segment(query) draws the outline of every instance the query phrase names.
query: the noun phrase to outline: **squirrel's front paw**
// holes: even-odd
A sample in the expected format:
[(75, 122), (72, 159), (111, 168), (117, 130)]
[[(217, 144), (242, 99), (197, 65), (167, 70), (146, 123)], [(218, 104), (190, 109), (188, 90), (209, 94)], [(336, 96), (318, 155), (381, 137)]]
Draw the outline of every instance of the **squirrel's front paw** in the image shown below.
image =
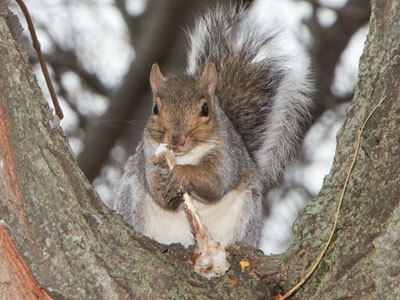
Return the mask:
[[(168, 209), (168, 205), (169, 197), (168, 199), (165, 192), (169, 179), (170, 175), (168, 170), (167, 169), (160, 166), (157, 166), (153, 172), (151, 178), (151, 192), (153, 200), (157, 203), (162, 207)], [(172, 209), (174, 208), (169, 208)]]
[(176, 165), (170, 173), (167, 180), (168, 182), (165, 190), (164, 197), (167, 201), (168, 208), (173, 209), (177, 209), (183, 201), (183, 194), (188, 191), (189, 182), (185, 173), (185, 166)]
[(189, 184), (187, 180), (185, 175), (184, 166), (178, 166), (178, 165), (173, 168), (173, 170), (168, 172), (164, 167), (158, 166), (156, 167), (151, 179), (152, 181), (152, 191), (153, 199), (162, 207), (166, 209), (175, 210), (180, 206), (183, 201), (183, 195), (188, 189)]

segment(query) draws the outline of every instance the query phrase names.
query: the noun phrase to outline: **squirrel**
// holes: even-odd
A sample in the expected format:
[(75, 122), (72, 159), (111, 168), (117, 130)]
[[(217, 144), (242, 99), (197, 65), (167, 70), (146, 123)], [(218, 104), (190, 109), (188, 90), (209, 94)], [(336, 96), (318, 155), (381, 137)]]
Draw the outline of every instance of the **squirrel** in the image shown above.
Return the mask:
[[(189, 33), (190, 47), (188, 53), (188, 65), (185, 74), (164, 77), (157, 63), (153, 65), (150, 74), (150, 82), (153, 104), (150, 118), (134, 155), (128, 159), (123, 176), (116, 189), (113, 207), (136, 231), (164, 244), (179, 243), (188, 246), (194, 243), (189, 222), (182, 207), (182, 194), (187, 191), (194, 200), (195, 205), (212, 237), (224, 247), (240, 241), (254, 247), (259, 246), (264, 216), (263, 203), (269, 190), (280, 182), (285, 168), (298, 151), (312, 102), (311, 97), (312, 86), (309, 79), (308, 58), (303, 51), (289, 47), (283, 43), (278, 30), (265, 28), (252, 14), (246, 6), (216, 6), (197, 21), (194, 30)], [(161, 143), (167, 143), (176, 155), (176, 167), (170, 171), (164, 163), (155, 159), (155, 151)]]

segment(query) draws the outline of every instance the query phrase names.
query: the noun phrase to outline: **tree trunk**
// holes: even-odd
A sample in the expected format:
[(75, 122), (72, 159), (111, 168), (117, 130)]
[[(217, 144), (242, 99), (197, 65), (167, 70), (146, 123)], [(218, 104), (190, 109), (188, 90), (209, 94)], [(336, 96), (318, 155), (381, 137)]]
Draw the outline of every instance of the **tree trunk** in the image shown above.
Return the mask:
[[(305, 285), (294, 295), (292, 299), (397, 299), (400, 295), (400, 94), (400, 10), (398, 1), (373, 1), (370, 31), (361, 61), (358, 86), (345, 123), (338, 136), (338, 148), (333, 168), (319, 196), (303, 210), (294, 226), (294, 243), (287, 253), (277, 256), (266, 256), (245, 246), (235, 246), (230, 249), (232, 268), (225, 277), (207, 281), (192, 271), (191, 252), (178, 245), (169, 246), (161, 245), (138, 235), (115, 214), (105, 207), (79, 168), (55, 117), (51, 114), (28, 64), (27, 56), (19, 47), (20, 26), (7, 8), (7, 1), (0, 0), (0, 269), (0, 299), (268, 299), (272, 299), (275, 295), (291, 288), (310, 266), (328, 237), (335, 209), (354, 150), (358, 128), (374, 105), (385, 95), (386, 100), (369, 121), (363, 135), (360, 152), (348, 186), (335, 238), (317, 271)], [(240, 260), (249, 260), (250, 266), (243, 272), (239, 265)]]

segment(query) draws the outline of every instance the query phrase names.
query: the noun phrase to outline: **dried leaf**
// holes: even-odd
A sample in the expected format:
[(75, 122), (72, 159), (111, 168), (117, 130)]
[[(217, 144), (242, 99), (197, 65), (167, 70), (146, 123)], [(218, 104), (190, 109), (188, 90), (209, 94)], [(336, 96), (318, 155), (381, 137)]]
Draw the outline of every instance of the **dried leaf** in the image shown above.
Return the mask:
[(244, 270), (251, 264), (249, 262), (245, 261), (241, 261), (239, 262), (242, 269), (243, 270)]
[(230, 284), (234, 287), (237, 287), (238, 283), (237, 279), (229, 279)]

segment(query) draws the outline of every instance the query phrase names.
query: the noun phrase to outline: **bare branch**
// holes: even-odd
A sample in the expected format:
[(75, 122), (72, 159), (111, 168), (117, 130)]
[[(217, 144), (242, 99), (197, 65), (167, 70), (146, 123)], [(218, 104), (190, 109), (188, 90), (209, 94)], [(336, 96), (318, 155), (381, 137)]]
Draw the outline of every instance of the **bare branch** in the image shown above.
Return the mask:
[(63, 119), (63, 113), (57, 99), (57, 97), (52, 84), (42, 52), (41, 51), (40, 44), (37, 38), (33, 23), (30, 16), (29, 12), (26, 6), (22, 0), (16, 0), (22, 11), (26, 19), (33, 43), (33, 46), (37, 53), (42, 71), (49, 91), (52, 99), (56, 114), (61, 119)]

